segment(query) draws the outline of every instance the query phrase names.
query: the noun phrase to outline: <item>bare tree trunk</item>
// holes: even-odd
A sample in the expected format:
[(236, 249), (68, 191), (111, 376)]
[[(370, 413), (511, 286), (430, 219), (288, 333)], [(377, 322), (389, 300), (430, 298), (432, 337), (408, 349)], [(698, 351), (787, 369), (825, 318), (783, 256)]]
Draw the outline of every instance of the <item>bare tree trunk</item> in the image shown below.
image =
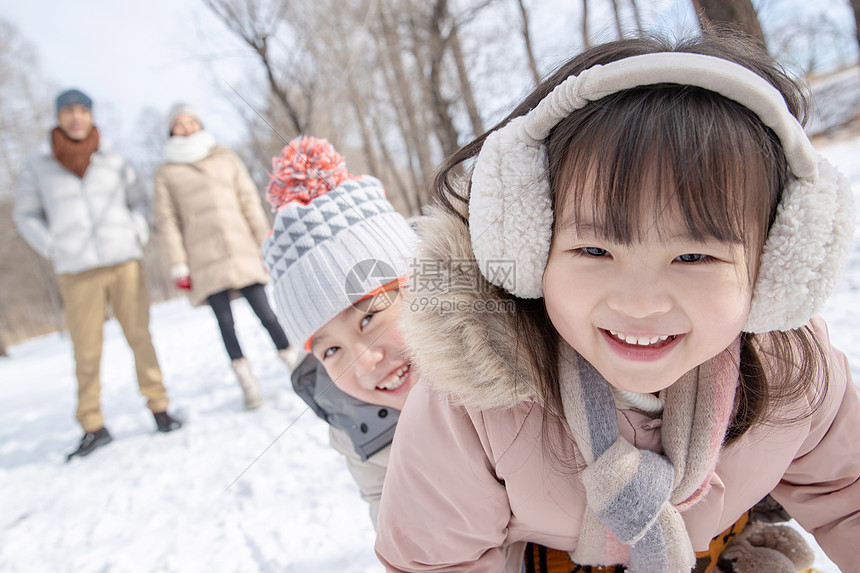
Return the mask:
[(374, 143), (368, 130), (364, 114), (361, 109), (361, 105), (355, 101), (355, 98), (351, 98), (362, 141), (362, 150), (368, 165), (369, 172), (374, 174), (379, 172), (379, 163), (374, 148)]
[(7, 355), (4, 333), (12, 333), (12, 325), (9, 318), (10, 314), (5, 299), (7, 297), (0, 296), (0, 357), (6, 357)]
[[(414, 190), (416, 202), (420, 205), (422, 200), (418, 194), (418, 189), (421, 184), (422, 177), (416, 171), (413, 159), (418, 156), (414, 142), (414, 138), (409, 135), (410, 130), (408, 121), (405, 114), (401, 100), (397, 96), (397, 90), (395, 86), (395, 82), (390, 73), (391, 66), (384, 66), (382, 72), (388, 92), (391, 96), (393, 106), (397, 119), (400, 134), (407, 151), (407, 168), (412, 184), (410, 188)], [(379, 126), (376, 124), (376, 131), (379, 135)], [(376, 139), (381, 140), (378, 134)]]
[(407, 126), (404, 137), (411, 138), (417, 157), (420, 169), (419, 179), (417, 188), (422, 206), (426, 201), (423, 190), (430, 175), (433, 171), (433, 165), (425, 131), (421, 129), (411, 90), (411, 83), (404, 70), (397, 34), (393, 27), (386, 9), (379, 10), (379, 22), (383, 32), (383, 36), (386, 46), (386, 51), (394, 76), (396, 92), (391, 94), (401, 102)]
[(358, 96), (359, 93), (355, 85), (355, 81), (349, 70), (345, 75), (347, 79), (349, 98), (356, 116), (356, 119), (362, 140), (363, 151), (367, 162), (369, 171), (373, 174), (378, 173), (379, 165), (374, 149), (374, 143), (368, 130), (365, 110), (366, 102), (360, 100)]
[(588, 21), (588, 0), (582, 0), (582, 27), (583, 47), (586, 48), (591, 47), (590, 40)]
[(374, 123), (376, 142), (380, 149), (389, 172), (401, 191), (401, 197), (410, 216), (418, 214), (419, 210), (417, 203), (419, 199), (417, 192), (414, 187), (410, 188), (403, 180), (400, 175), (396, 162), (392, 159), (391, 155), (384, 141), (384, 137), (379, 123)]
[(633, 13), (637, 31), (638, 36), (641, 37), (644, 35), (644, 31), (639, 10), (637, 0), (630, 0), (631, 6)]
[(624, 35), (620, 13), (618, 4), (617, 0), (611, 0), (612, 5), (613, 7), (614, 15), (618, 36), (619, 39), (623, 39)]
[(759, 42), (762, 48), (766, 48), (765, 37), (751, 0), (692, 0), (693, 6), (698, 16), (703, 32), (707, 32), (713, 25), (728, 25), (751, 36)]
[(521, 19), (521, 30), (530, 68), (536, 85), (540, 82), (540, 77), (534, 53), (530, 34), (528, 13), (525, 4), (524, 0), (518, 0), (518, 4), (520, 9)]
[(858, 45), (858, 49), (860, 49), (860, 0), (849, 0), (854, 14), (855, 22), (855, 35)]
[(430, 43), (430, 70), (429, 81), (431, 106), (437, 135), (445, 155), (450, 155), (458, 149), (458, 135), (449, 111), (449, 102), (445, 99), (441, 89), (442, 83), (442, 65), (445, 54), (446, 39), (443, 35), (443, 31), (448, 19), (447, 0), (437, 0), (433, 9), (431, 26), (429, 26), (431, 36)]
[(457, 69), (458, 75), (460, 82), (460, 91), (472, 125), (473, 133), (476, 137), (484, 133), (485, 130), (482, 119), (475, 100), (471, 83), (469, 79), (467, 67), (465, 63), (465, 59), (459, 39), (458, 28), (456, 22), (452, 28), (449, 38), (452, 53)]
[[(283, 108), (291, 122), (293, 129), (300, 134), (311, 132), (310, 119), (312, 116), (312, 109), (306, 109), (304, 114), (300, 113), (297, 105), (289, 96), (287, 92), (279, 83), (275, 77), (272, 64), (269, 55), (267, 38), (262, 37), (256, 45), (249, 43), (256, 51), (265, 70), (268, 83), (271, 91)], [(308, 103), (312, 102), (312, 98), (306, 98)]]

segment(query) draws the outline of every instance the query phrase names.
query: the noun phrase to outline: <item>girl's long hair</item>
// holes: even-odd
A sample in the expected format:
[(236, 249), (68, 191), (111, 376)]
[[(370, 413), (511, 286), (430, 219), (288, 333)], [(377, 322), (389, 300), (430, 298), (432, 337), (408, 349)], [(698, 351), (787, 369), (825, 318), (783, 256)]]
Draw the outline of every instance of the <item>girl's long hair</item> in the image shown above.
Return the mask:
[[(590, 217), (611, 241), (628, 244), (641, 239), (641, 225), (651, 225), (649, 213), (678, 208), (692, 236), (743, 244), (751, 279), (755, 281), (759, 258), (784, 188), (791, 176), (779, 139), (748, 109), (715, 93), (691, 86), (662, 84), (617, 92), (573, 112), (554, 128), (547, 139), (548, 173), (556, 218), (563, 206), (579, 205), (582, 193), (589, 193), (597, 207)], [(827, 386), (826, 355), (808, 326), (796, 330), (755, 335), (743, 332), (739, 380), (735, 411), (725, 441), (732, 443), (756, 423), (800, 420), (818, 408)], [(591, 48), (571, 59), (545, 80), (491, 132), (529, 111), (562, 81), (594, 66), (641, 54), (676, 51), (710, 55), (738, 63), (758, 73), (780, 91), (790, 112), (803, 123), (806, 118), (806, 101), (800, 88), (762, 50), (738, 35), (723, 31), (676, 43), (657, 37), (617, 41)], [(535, 383), (548, 415), (562, 416), (558, 367), (558, 334), (547, 316), (543, 299), (527, 300), (499, 291), (500, 296), (512, 300), (516, 308), (511, 335), (539, 378)], [(439, 204), (467, 225), (470, 166), (485, 140), (486, 133), (448, 157), (435, 176), (433, 192)], [(812, 395), (811, 407), (776, 417), (776, 410)], [(643, 187), (643, 180), (657, 183)]]

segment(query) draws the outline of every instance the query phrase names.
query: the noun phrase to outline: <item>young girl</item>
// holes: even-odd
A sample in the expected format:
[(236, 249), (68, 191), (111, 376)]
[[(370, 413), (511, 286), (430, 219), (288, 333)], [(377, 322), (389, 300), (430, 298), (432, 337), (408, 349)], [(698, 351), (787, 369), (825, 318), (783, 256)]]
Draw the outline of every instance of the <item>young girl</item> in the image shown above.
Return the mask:
[(290, 142), (274, 160), (267, 198), (277, 212), (272, 232), (263, 245), (264, 260), (271, 272), (277, 309), (289, 336), (311, 354), (304, 358), (291, 376), (295, 390), (329, 424), (331, 445), (346, 457), (348, 466), (370, 508), (371, 520), (375, 522), (392, 439), (398, 416), (415, 381), (398, 326), (401, 305), (399, 289), (408, 269), (408, 257), (415, 242), (415, 232), (386, 199), (381, 182), (372, 176), (350, 176), (342, 156), (325, 140), (301, 136)]
[[(706, 37), (674, 45), (657, 39), (624, 40), (585, 50), (544, 82), (500, 125), (448, 159), (435, 184), (442, 203), (421, 229), (420, 260), (454, 261), (435, 296), (449, 308), (472, 309), (453, 315), (412, 303), (421, 293), (405, 297), (404, 333), (423, 381), (413, 391), (399, 421), (381, 507), (377, 553), (389, 571), (503, 571), (504, 552), (522, 551), (526, 542), (567, 553), (562, 571), (597, 565), (638, 572), (703, 571), (712, 539), (746, 518), (749, 509), (769, 494), (809, 531), (843, 572), (860, 572), (857, 542), (860, 537), (860, 397), (843, 355), (830, 346), (824, 322), (813, 317), (838, 279), (855, 230), (849, 188), (828, 163), (818, 159), (797, 120), (804, 108), (798, 88), (763, 54), (739, 39)], [(789, 560), (798, 550), (749, 549), (761, 564), (787, 559), (789, 572), (809, 565)], [(752, 568), (724, 552), (721, 567)], [(781, 536), (771, 536), (764, 544), (779, 545)]]

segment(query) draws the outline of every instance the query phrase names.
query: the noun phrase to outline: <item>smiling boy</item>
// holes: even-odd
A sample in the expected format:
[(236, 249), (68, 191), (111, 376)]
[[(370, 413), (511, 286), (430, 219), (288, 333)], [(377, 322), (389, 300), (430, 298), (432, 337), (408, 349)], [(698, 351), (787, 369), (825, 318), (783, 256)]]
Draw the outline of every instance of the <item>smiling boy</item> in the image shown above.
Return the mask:
[[(272, 232), (263, 245), (264, 261), (270, 270), (277, 310), (289, 338), (313, 355), (304, 359), (292, 376), (294, 387), (315, 412), (329, 423), (331, 445), (346, 456), (348, 466), (368, 504), (374, 526), (396, 420), (416, 379), (397, 325), (400, 312), (399, 287), (408, 270), (407, 261), (416, 235), (402, 215), (386, 200), (381, 182), (372, 176), (354, 177), (347, 172), (343, 159), (326, 140), (302, 137), (292, 140), (275, 159), (266, 197), (277, 211)], [(314, 359), (326, 371), (322, 374), (314, 363)]]

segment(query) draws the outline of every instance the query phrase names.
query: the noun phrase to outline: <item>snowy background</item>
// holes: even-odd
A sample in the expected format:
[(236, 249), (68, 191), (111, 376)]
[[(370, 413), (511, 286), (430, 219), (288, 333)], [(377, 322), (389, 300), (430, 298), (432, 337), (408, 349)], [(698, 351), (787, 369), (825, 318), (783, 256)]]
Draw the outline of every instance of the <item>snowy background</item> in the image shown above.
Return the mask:
[[(10, 357), (0, 361), (0, 572), (250, 572), (355, 573), (383, 571), (372, 551), (374, 535), (366, 508), (340, 456), (327, 445), (327, 428), (291, 390), (287, 372), (270, 341), (243, 299), (234, 304), (239, 337), (264, 390), (264, 404), (258, 411), (246, 412), (210, 309), (190, 307), (183, 298), (153, 306), (151, 327), (175, 413), (187, 423), (181, 431), (159, 435), (137, 391), (131, 354), (114, 320), (106, 324), (102, 374), (104, 415), (115, 442), (85, 458), (65, 464), (65, 454), (76, 446), (81, 432), (73, 418), (76, 388), (69, 340), (58, 335), (41, 337), (9, 349)], [(832, 341), (849, 355), (855, 380), (860, 380), (860, 236), (855, 236), (855, 248), (844, 278), (822, 314), (829, 322)], [(860, 205), (860, 138), (819, 148), (850, 177)], [(816, 567), (823, 573), (839, 572), (819, 549)]]

